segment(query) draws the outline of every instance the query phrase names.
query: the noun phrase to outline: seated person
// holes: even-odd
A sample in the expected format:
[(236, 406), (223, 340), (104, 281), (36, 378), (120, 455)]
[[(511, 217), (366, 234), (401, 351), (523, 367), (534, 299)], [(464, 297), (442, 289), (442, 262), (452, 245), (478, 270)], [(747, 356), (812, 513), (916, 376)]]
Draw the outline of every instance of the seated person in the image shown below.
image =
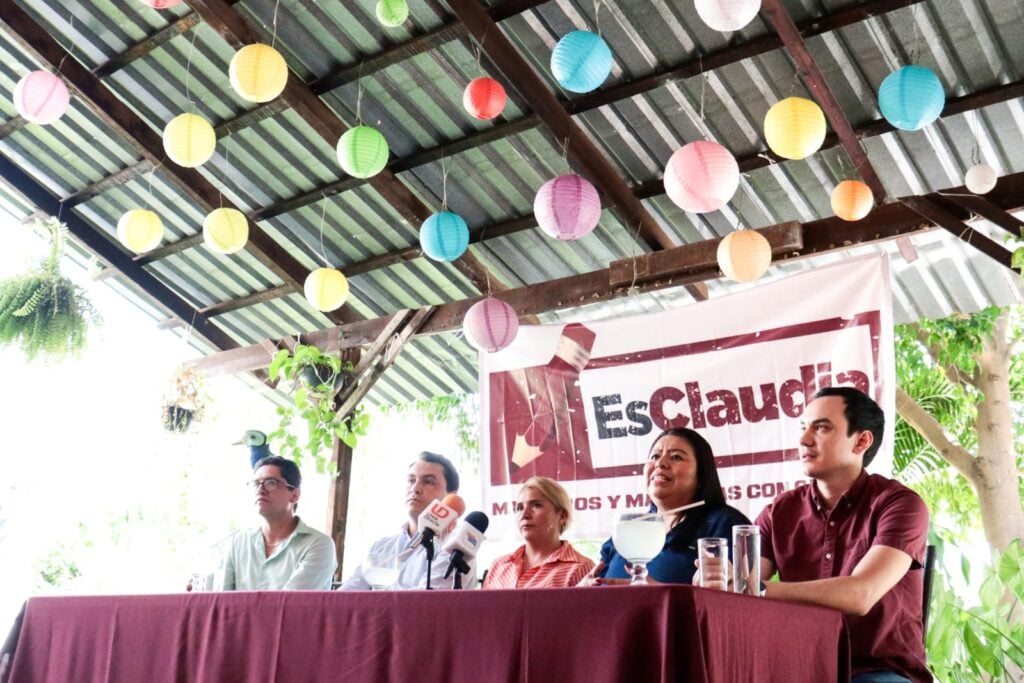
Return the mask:
[(829, 387), (818, 391), (801, 416), (800, 461), (812, 483), (780, 494), (757, 518), (762, 538), (761, 579), (766, 580), (777, 571), (781, 581), (765, 584), (766, 597), (825, 606), (843, 611), (849, 629), (854, 683), (913, 681), (932, 681), (925, 662), (922, 617), (923, 564), (929, 519), (927, 507), (917, 494), (896, 481), (864, 471), (881, 446), (885, 417), (881, 409), (868, 395), (849, 387)]
[[(380, 539), (373, 543), (368, 554), (380, 556), (391, 555), (400, 557), (401, 567), (399, 578), (391, 589), (414, 589), (427, 588), (427, 559), (425, 547), (421, 544), (413, 546), (418, 530), (419, 515), (431, 504), (459, 490), (459, 475), (453, 464), (445, 456), (425, 451), (409, 466), (406, 499), (406, 510), (408, 519), (397, 534)], [(445, 580), (444, 575), (449, 563), (449, 554), (442, 549), (442, 539), (436, 538), (435, 542), (435, 556), (431, 565), (430, 588), (452, 588), (455, 580), (454, 572)], [(358, 566), (349, 578), (340, 586), (338, 590), (371, 590), (371, 585), (363, 575), (362, 567)], [(476, 583), (475, 561), (469, 561), (470, 572), (462, 576), (462, 586), (474, 587)]]
[(483, 587), (487, 589), (512, 588), (550, 588), (574, 586), (594, 567), (594, 562), (576, 551), (570, 543), (560, 539), (570, 521), (572, 503), (566, 490), (556, 481), (547, 477), (534, 476), (528, 479), (521, 488), (516, 505), (518, 527), (525, 544), (512, 553), (497, 558), (491, 566)]
[[(751, 523), (741, 512), (725, 503), (711, 447), (696, 431), (686, 428), (670, 428), (659, 434), (652, 447), (644, 471), (648, 495), (652, 502), (651, 511), (665, 512), (699, 501), (705, 501), (702, 506), (682, 512), (665, 515), (666, 540), (662, 551), (647, 564), (648, 582), (679, 583), (691, 584), (696, 569), (697, 538), (719, 537), (731, 540), (733, 526)], [(616, 550), (610, 538), (602, 547), (600, 561), (591, 574), (581, 585), (629, 584), (626, 561)]]
[(262, 519), (260, 527), (234, 534), (231, 538), (223, 559), (224, 590), (329, 590), (337, 562), (334, 542), (330, 537), (307, 526), (295, 513), (301, 493), (301, 472), (294, 462), (283, 457), (271, 456), (262, 459), (256, 464), (252, 486), (259, 515)]

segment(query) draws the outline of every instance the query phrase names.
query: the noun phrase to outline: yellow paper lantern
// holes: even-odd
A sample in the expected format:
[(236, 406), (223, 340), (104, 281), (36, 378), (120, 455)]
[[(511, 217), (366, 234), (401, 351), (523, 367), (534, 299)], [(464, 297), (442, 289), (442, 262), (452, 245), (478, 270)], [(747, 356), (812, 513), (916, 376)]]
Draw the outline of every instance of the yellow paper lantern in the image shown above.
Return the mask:
[(771, 246), (767, 239), (758, 232), (751, 230), (739, 230), (729, 234), (720, 242), (717, 252), (717, 260), (720, 268), (725, 275), (734, 281), (747, 282), (760, 278), (767, 270), (771, 263)]
[(805, 98), (789, 97), (773, 105), (766, 114), (764, 122), (764, 131), (767, 144), (774, 153), (783, 158), (796, 160), (805, 158), (820, 149), (826, 134), (826, 120), (821, 108), (814, 102)]
[(244, 214), (234, 208), (218, 208), (209, 213), (203, 223), (203, 236), (205, 245), (213, 251), (222, 254), (232, 254), (243, 248), (247, 241), (249, 232), (248, 221)]
[(121, 244), (133, 252), (138, 253), (148, 252), (160, 244), (164, 233), (164, 229), (161, 218), (153, 211), (142, 209), (136, 209), (127, 211), (119, 220), (117, 226), (117, 237)]
[(256, 43), (244, 47), (237, 51), (229, 64), (229, 77), (231, 85), (238, 95), (248, 101), (260, 103), (269, 101), (280, 95), (286, 85), (288, 76), (288, 67), (282, 55), (268, 44)]
[(863, 182), (858, 180), (846, 180), (839, 183), (831, 193), (831, 205), (836, 216), (847, 221), (857, 221), (867, 216), (873, 207), (873, 194), (869, 187)]
[(211, 158), (216, 146), (216, 136), (212, 125), (204, 118), (195, 114), (185, 113), (174, 118), (166, 126), (163, 133), (163, 142), (164, 148), (169, 158), (178, 165), (189, 168), (200, 166)]
[(305, 281), (304, 286), (305, 297), (315, 309), (325, 312), (332, 311), (342, 306), (346, 301), (349, 291), (349, 286), (346, 278), (339, 270), (328, 268), (319, 268), (310, 272)]

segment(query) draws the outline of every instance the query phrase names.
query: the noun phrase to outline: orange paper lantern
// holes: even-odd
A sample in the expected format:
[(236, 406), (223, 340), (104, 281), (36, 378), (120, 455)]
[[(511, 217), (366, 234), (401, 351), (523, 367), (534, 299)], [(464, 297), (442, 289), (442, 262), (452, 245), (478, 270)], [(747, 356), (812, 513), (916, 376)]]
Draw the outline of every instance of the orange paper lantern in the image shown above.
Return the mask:
[(857, 221), (867, 216), (873, 207), (873, 194), (869, 187), (863, 182), (858, 180), (846, 180), (841, 182), (836, 186), (831, 195), (831, 206), (837, 217), (847, 221)]

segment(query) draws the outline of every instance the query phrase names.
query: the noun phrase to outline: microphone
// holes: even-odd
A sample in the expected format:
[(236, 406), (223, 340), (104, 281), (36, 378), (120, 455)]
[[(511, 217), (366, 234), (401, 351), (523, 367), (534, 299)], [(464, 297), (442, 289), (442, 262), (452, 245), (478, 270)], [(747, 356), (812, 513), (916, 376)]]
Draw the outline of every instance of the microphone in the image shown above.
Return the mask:
[(443, 536), (455, 528), (458, 517), (465, 511), (465, 504), (457, 494), (449, 494), (440, 501), (434, 501), (421, 512), (417, 522), (419, 533), (410, 546), (415, 547), (422, 544), (426, 548), (428, 562), (432, 561), (434, 553), (434, 546), (433, 541), (436, 536)]
[[(475, 511), (468, 514), (459, 524), (455, 531), (444, 543), (443, 550), (450, 553), (450, 561), (444, 576), (446, 579), (452, 574), (453, 570), (457, 570), (459, 575), (468, 573), (470, 569), (468, 561), (475, 557), (481, 544), (485, 539), (484, 533), (489, 526), (489, 520), (485, 512)], [(456, 582), (459, 583), (460, 576), (456, 575)]]

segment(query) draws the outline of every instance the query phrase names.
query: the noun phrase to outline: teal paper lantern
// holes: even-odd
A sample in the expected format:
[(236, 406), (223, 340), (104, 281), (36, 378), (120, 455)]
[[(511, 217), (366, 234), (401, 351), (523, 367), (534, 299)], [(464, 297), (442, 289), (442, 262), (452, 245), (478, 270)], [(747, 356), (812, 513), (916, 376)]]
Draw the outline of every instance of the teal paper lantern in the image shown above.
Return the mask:
[(348, 174), (354, 177), (364, 179), (372, 177), (378, 173), (386, 166), (389, 156), (389, 148), (386, 140), (380, 132), (370, 126), (360, 125), (349, 129), (340, 138), (337, 145), (337, 156), (342, 169)]
[(612, 54), (606, 42), (597, 33), (577, 30), (567, 34), (558, 41), (551, 56), (551, 71), (558, 83), (566, 90), (577, 93), (587, 93), (597, 88), (608, 78), (612, 65)]
[(447, 211), (441, 211), (430, 216), (422, 225), (420, 232), (420, 242), (423, 252), (433, 260), (449, 262), (455, 260), (465, 252), (469, 242), (469, 230), (465, 220), (455, 213)]
[(928, 68), (916, 65), (908, 65), (893, 72), (884, 79), (878, 93), (879, 107), (884, 118), (896, 128), (908, 131), (916, 131), (930, 124), (940, 116), (945, 104), (945, 94), (942, 84), (936, 74)]

